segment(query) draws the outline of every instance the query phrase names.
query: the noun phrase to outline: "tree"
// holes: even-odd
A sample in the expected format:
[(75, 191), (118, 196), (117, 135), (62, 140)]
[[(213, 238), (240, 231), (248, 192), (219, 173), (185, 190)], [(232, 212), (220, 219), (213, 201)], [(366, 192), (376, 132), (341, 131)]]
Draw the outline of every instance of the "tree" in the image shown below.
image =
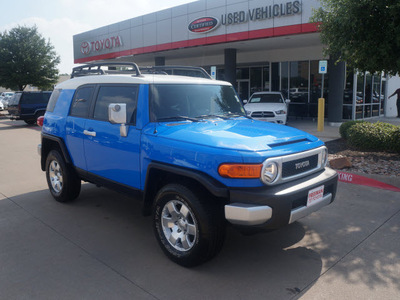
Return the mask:
[(57, 77), (58, 71), (56, 67), (60, 63), (60, 58), (54, 50), (54, 47), (39, 34), (36, 26), (31, 27), (19, 26), (12, 29), (8, 32), (0, 33), (0, 86), (14, 90), (23, 90), (29, 84), (37, 87), (43, 90), (50, 89), (57, 81)]
[(322, 7), (314, 11), (311, 21), (318, 22), (321, 33), (321, 40), (325, 45), (324, 54), (338, 59), (338, 61), (345, 61), (352, 67), (361, 71), (368, 71), (372, 73), (384, 71), (388, 74), (393, 75), (400, 72), (400, 0), (321, 0)]

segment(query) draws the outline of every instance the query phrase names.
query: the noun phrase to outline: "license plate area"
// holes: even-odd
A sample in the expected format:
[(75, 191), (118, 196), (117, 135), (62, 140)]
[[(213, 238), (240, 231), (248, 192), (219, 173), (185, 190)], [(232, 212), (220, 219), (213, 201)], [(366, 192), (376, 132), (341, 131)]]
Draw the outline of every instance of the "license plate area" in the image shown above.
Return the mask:
[(324, 185), (323, 185), (310, 190), (309, 189), (307, 200), (307, 207), (313, 206), (314, 205), (321, 201), (322, 201), (324, 192)]

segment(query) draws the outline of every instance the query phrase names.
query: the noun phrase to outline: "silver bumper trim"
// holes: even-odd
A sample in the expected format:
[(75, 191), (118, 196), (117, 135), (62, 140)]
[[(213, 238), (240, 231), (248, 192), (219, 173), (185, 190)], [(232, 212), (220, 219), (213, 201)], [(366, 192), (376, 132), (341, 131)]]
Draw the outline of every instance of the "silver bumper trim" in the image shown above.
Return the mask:
[(240, 225), (258, 225), (262, 224), (271, 219), (272, 215), (272, 208), (268, 206), (257, 206), (240, 203), (233, 203), (229, 205), (225, 205), (225, 217), (230, 223)]
[(292, 210), (289, 221), (289, 224), (293, 223), (299, 219), (304, 217), (320, 209), (325, 206), (329, 205), (331, 201), (332, 197), (332, 193), (329, 193), (324, 196), (321, 201), (311, 206), (307, 207), (305, 206)]

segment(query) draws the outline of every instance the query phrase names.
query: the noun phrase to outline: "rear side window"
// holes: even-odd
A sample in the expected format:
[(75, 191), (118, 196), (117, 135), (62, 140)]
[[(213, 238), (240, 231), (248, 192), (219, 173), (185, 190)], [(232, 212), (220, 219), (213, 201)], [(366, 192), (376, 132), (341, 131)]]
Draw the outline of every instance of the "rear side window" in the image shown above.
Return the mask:
[(61, 89), (57, 89), (53, 91), (51, 95), (47, 106), (46, 111), (51, 112), (53, 112), (56, 105), (58, 99), (61, 92)]
[(98, 94), (97, 99), (94, 110), (93, 118), (97, 120), (105, 121), (109, 121), (108, 114), (108, 110), (109, 104), (114, 103), (126, 103), (127, 109), (127, 123), (135, 125), (136, 121), (136, 110), (137, 104), (138, 86), (134, 85), (127, 86), (100, 86)]
[(75, 94), (72, 104), (71, 108), (70, 113), (71, 116), (82, 117), (88, 117), (90, 108), (91, 98), (94, 90), (94, 86), (86, 86), (78, 89)]

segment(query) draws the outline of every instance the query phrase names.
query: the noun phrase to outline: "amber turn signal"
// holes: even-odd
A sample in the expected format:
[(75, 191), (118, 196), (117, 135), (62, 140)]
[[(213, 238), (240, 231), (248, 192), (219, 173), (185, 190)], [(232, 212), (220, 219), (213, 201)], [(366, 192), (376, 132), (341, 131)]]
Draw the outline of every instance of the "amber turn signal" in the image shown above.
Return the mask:
[(223, 164), (219, 166), (218, 171), (219, 175), (223, 177), (232, 178), (241, 178), (245, 179), (254, 178), (260, 178), (263, 165), (261, 164)]

